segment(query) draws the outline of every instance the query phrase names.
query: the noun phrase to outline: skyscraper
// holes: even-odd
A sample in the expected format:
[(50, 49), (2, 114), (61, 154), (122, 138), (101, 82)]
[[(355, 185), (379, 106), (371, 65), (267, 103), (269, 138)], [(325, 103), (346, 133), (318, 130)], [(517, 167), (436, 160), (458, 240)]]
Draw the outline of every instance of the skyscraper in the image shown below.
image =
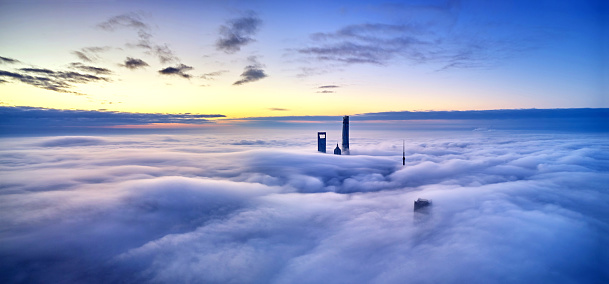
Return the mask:
[(324, 153), (326, 153), (326, 132), (318, 132), (318, 151)]
[(343, 119), (342, 139), (342, 153), (346, 155), (349, 155), (349, 116), (344, 116)]
[(335, 149), (334, 150), (334, 154), (337, 155), (341, 155), (341, 149), (340, 149), (338, 144), (337, 144)]

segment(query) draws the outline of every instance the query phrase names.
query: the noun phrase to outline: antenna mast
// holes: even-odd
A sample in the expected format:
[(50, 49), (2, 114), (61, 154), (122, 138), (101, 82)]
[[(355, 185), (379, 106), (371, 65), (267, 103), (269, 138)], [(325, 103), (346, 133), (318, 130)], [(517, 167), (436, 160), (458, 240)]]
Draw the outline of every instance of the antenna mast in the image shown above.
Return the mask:
[(403, 139), (403, 167), (405, 164), (405, 143)]

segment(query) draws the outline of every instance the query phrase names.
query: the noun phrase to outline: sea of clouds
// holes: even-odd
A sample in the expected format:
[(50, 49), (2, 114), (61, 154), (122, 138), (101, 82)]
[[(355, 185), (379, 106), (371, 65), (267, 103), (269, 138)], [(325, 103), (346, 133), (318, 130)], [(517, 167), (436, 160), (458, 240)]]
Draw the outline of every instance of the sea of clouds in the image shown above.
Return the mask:
[[(458, 133), (352, 133), (351, 157), (316, 153), (315, 135), (242, 133), (238, 135), (212, 134), (16, 137), (0, 138), (0, 283), (457, 283), (605, 283), (609, 282), (609, 141), (606, 134), (564, 133), (529, 133), (509, 131), (465, 131)], [(431, 198), (433, 205), (423, 212), (413, 212), (413, 202), (418, 198)], [(329, 132), (328, 153), (334, 148), (337, 134)], [(406, 166), (402, 166), (402, 135), (405, 140)]]

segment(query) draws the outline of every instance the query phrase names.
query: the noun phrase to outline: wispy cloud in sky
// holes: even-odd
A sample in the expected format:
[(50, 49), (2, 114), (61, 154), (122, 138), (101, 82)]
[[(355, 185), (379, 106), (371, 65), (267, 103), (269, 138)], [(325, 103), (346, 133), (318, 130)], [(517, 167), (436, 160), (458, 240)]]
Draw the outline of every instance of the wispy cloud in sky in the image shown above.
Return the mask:
[(253, 37), (258, 30), (262, 22), (260, 18), (257, 17), (255, 13), (251, 12), (245, 16), (230, 20), (224, 25), (220, 26), (220, 37), (216, 44), (217, 49), (229, 53), (234, 53), (238, 51), (244, 46), (254, 41)]
[(192, 75), (185, 73), (193, 69), (193, 67), (182, 64), (179, 65), (175, 67), (168, 67), (158, 71), (160, 74), (167, 75), (175, 75), (180, 76), (184, 78), (189, 79), (193, 76), (190, 76)]
[(333, 93), (337, 92), (334, 90), (341, 87), (337, 85), (322, 85), (317, 88), (322, 90), (318, 90), (317, 93)]
[(107, 31), (113, 31), (125, 28), (137, 31), (137, 44), (130, 43), (127, 45), (145, 49), (149, 53), (156, 56), (162, 64), (163, 64), (181, 61), (179, 59), (170, 48), (168, 44), (160, 44), (156, 43), (152, 40), (153, 36), (151, 32), (152, 30), (149, 24), (146, 23), (141, 15), (137, 13), (129, 13), (121, 15), (115, 16), (99, 24), (98, 27)]
[(107, 51), (111, 49), (111, 47), (105, 46), (101, 47), (89, 47), (81, 48), (80, 50), (72, 51), (72, 54), (76, 55), (82, 61), (90, 63), (98, 61), (101, 58), (99, 54)]
[(97, 26), (107, 31), (113, 31), (120, 28), (125, 28), (140, 29), (144, 30), (149, 29), (148, 25), (144, 23), (140, 15), (135, 13), (128, 13), (130, 14), (125, 14), (112, 17), (101, 23)]
[(258, 62), (257, 58), (252, 56), (248, 58), (249, 64), (244, 69), (243, 73), (241, 75), (241, 79), (233, 83), (233, 85), (240, 85), (260, 80), (268, 76), (262, 68), (265, 66)]
[(82, 84), (98, 82), (107, 82), (111, 80), (107, 78), (90, 74), (85, 74), (72, 71), (58, 71), (42, 68), (21, 68), (16, 72), (4, 71), (0, 70), (0, 77), (2, 77), (30, 85), (40, 88), (63, 93), (70, 93), (80, 95), (82, 94), (72, 90), (74, 84)]
[(121, 66), (125, 67), (132, 70), (142, 68), (149, 66), (146, 62), (141, 59), (131, 58), (132, 57), (127, 57), (125, 60), (124, 64), (121, 64)]
[[(432, 64), (440, 66), (438, 70), (445, 70), (455, 68), (470, 68), (489, 67), (526, 50), (533, 49), (538, 46), (540, 41), (548, 38), (548, 30), (543, 28), (530, 29), (516, 28), (508, 28), (509, 23), (503, 23), (501, 27), (492, 19), (482, 14), (477, 19), (469, 19), (461, 16), (464, 11), (460, 1), (448, 1), (440, 5), (399, 4), (384, 6), (383, 12), (392, 16), (391, 18), (404, 18), (400, 21), (356, 23), (345, 26), (332, 32), (321, 32), (310, 34), (311, 41), (308, 46), (295, 49), (299, 53), (316, 60), (346, 64), (367, 64), (384, 65), (393, 64), (397, 60), (403, 60), (415, 64)], [(400, 11), (403, 15), (397, 16)], [(485, 27), (482, 23), (488, 23)], [(495, 27), (490, 29), (487, 26)]]
[(212, 80), (219, 76), (228, 72), (228, 70), (219, 70), (221, 71), (209, 72), (211, 73), (206, 73), (200, 76), (200, 78), (207, 80)]
[(76, 69), (86, 72), (93, 73), (97, 75), (108, 75), (112, 74), (112, 71), (108, 69), (104, 68), (86, 65), (76, 62), (77, 63), (72, 63), (71, 62), (70, 67)]
[(360, 25), (353, 25), (345, 27), (333, 33), (318, 33), (311, 36), (312, 40), (318, 44), (315, 46), (299, 49), (298, 51), (303, 54), (311, 55), (320, 60), (336, 61), (346, 63), (363, 63), (384, 64), (389, 60), (400, 54), (412, 53), (413, 55), (418, 52), (416, 50), (428, 44), (424, 41), (411, 35), (412, 27), (404, 25), (370, 24), (364, 24)]
[(5, 64), (3, 63), (11, 64), (18, 63), (21, 62), (15, 59), (4, 57), (0, 56), (0, 64)]

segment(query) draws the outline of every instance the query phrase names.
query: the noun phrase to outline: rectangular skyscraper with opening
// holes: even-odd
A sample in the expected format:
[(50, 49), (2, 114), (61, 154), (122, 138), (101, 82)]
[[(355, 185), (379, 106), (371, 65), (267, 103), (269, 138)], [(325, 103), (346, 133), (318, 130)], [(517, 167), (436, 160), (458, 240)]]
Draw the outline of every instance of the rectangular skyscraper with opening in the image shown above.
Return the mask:
[(343, 119), (342, 139), (342, 153), (345, 155), (349, 155), (349, 116), (344, 116)]
[(324, 153), (326, 153), (326, 132), (318, 132), (318, 151)]

